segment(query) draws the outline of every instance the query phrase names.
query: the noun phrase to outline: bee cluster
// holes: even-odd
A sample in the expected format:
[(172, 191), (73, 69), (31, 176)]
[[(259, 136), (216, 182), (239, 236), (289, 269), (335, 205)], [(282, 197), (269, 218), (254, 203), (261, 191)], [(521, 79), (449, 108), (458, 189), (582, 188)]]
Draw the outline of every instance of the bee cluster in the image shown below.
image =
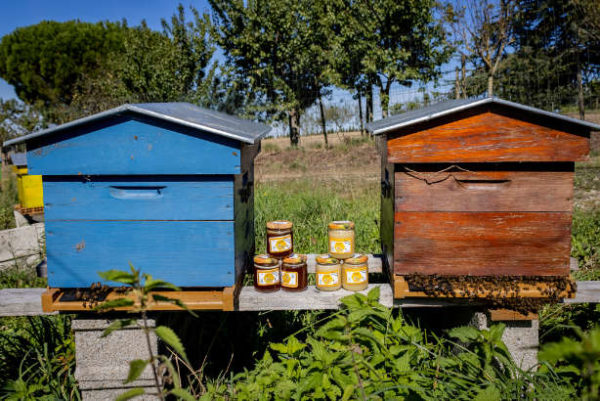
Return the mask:
[[(409, 291), (423, 291), (428, 297), (439, 298), (475, 299), (494, 308), (504, 308), (514, 310), (521, 313), (537, 312), (544, 304), (560, 302), (563, 298), (572, 296), (576, 290), (576, 284), (569, 276), (510, 276), (506, 275), (490, 276), (460, 276), (428, 275), (416, 273), (403, 276), (409, 286)], [(539, 294), (535, 298), (523, 294), (522, 290), (536, 290)]]
[(105, 301), (109, 293), (113, 292), (120, 294), (124, 294), (128, 290), (127, 287), (110, 287), (99, 282), (90, 284), (92, 285), (88, 288), (77, 288), (72, 295), (74, 301), (78, 301), (82, 302), (83, 307), (91, 309), (95, 308), (99, 303)]

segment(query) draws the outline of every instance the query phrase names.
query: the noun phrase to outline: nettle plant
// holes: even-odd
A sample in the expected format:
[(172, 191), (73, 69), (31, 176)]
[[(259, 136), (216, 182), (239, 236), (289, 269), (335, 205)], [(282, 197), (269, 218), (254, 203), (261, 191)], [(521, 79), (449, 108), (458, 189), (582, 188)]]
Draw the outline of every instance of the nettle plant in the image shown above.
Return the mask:
[[(107, 311), (127, 307), (130, 314), (138, 314), (141, 318), (140, 320), (132, 318), (117, 319), (103, 331), (103, 337), (110, 335), (113, 331), (136, 325), (142, 329), (148, 349), (149, 359), (138, 359), (131, 361), (128, 375), (124, 383), (130, 383), (138, 379), (145, 369), (150, 365), (159, 399), (164, 400), (170, 395), (185, 400), (196, 400), (186, 389), (182, 388), (179, 374), (168, 356), (153, 353), (151, 338), (152, 332), (170, 348), (171, 352), (188, 366), (190, 366), (183, 344), (173, 330), (165, 326), (151, 327), (148, 323), (147, 313), (150, 302), (167, 302), (172, 303), (193, 314), (180, 300), (170, 298), (163, 295), (152, 293), (153, 290), (162, 289), (181, 290), (176, 286), (163, 280), (155, 279), (150, 274), (143, 274), (130, 263), (130, 272), (118, 270), (111, 270), (98, 273), (103, 280), (122, 284), (130, 289), (126, 292), (126, 296), (101, 303), (95, 309), (99, 311)], [(119, 396), (116, 400), (123, 401), (145, 394), (145, 390), (141, 388), (132, 388)], [(167, 389), (162, 383), (169, 383), (171, 388)]]

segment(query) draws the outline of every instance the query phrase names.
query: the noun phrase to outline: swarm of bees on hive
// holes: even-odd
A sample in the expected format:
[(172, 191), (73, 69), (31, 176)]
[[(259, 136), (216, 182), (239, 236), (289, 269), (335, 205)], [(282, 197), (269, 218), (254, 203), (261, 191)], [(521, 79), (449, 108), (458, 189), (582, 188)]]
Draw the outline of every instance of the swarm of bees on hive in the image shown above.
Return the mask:
[(124, 294), (129, 289), (126, 287), (110, 287), (106, 285), (101, 284), (100, 282), (90, 284), (92, 285), (88, 288), (77, 288), (73, 295), (75, 300), (82, 302), (83, 307), (86, 308), (92, 309), (99, 305), (101, 302), (105, 301), (108, 294), (113, 291), (119, 294)]
[[(565, 276), (462, 276), (428, 275), (416, 273), (404, 276), (411, 292), (417, 291), (424, 292), (427, 296), (435, 298), (448, 298), (473, 299), (487, 304), (495, 308), (506, 308), (525, 314), (531, 312), (537, 312), (544, 304), (560, 302), (564, 298), (570, 298), (575, 294), (576, 284), (570, 277)], [(524, 290), (538, 292), (533, 298), (531, 293), (523, 295)]]

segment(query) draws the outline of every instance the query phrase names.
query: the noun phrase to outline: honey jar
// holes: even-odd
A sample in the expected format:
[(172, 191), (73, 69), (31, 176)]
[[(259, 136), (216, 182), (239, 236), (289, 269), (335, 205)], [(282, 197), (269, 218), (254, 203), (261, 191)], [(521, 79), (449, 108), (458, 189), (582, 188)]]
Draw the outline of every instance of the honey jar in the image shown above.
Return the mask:
[(305, 255), (293, 254), (283, 259), (281, 267), (281, 288), (286, 291), (296, 292), (305, 290), (307, 288), (308, 278), (307, 264)]
[(280, 286), (280, 264), (279, 260), (263, 253), (254, 257), (254, 270), (253, 283), (256, 290), (263, 292), (271, 292), (279, 290)]
[(339, 259), (345, 259), (350, 257), (354, 254), (355, 244), (355, 238), (354, 223), (351, 221), (334, 221), (328, 224), (329, 254), (333, 257)]
[(322, 291), (334, 291), (341, 288), (341, 266), (339, 260), (330, 256), (331, 255), (324, 254), (316, 257), (316, 266), (315, 270), (316, 274), (316, 288)]
[(368, 256), (361, 254), (354, 254), (351, 258), (345, 259), (342, 268), (342, 285), (345, 290), (356, 291), (364, 290), (368, 285)]
[(273, 257), (281, 259), (290, 255), (293, 253), (293, 226), (292, 222), (284, 220), (275, 221), (267, 222), (267, 253)]

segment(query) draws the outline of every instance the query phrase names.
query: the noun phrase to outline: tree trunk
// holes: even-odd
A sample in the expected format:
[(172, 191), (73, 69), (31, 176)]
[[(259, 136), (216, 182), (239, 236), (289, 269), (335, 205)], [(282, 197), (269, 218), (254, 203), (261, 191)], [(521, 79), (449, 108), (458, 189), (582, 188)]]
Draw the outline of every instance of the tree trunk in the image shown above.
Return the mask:
[(582, 71), (580, 63), (579, 56), (577, 58), (577, 75), (578, 97), (578, 104), (579, 116), (581, 120), (585, 120), (584, 92), (583, 94), (583, 92)]
[(289, 122), (289, 132), (290, 142), (291, 146), (297, 147), (299, 143), (300, 130), (299, 125), (300, 127), (300, 114), (297, 109), (293, 109), (288, 112)]
[(367, 133), (365, 133), (363, 117), (362, 102), (362, 98), (360, 89), (357, 89), (358, 105), (359, 114), (359, 118), (360, 122), (359, 121), (361, 135), (365, 135)]
[(388, 117), (389, 109), (389, 98), (390, 86), (389, 81), (387, 81), (385, 86), (381, 85), (379, 86), (380, 90), (380, 104), (382, 112), (382, 118), (386, 118)]
[(494, 73), (490, 72), (488, 74), (488, 80), (487, 95), (488, 97), (492, 97), (493, 95), (493, 83), (494, 79), (493, 74)]
[(460, 90), (459, 73), (459, 69), (457, 65), (455, 72), (456, 73), (455, 80), (455, 99), (460, 99)]
[(322, 132), (324, 137), (325, 147), (328, 147), (328, 141), (327, 134), (325, 117), (324, 108), (321, 95), (319, 92), (318, 98), (320, 111), (321, 120)]
[(462, 53), (461, 62), (462, 75), (461, 84), (462, 96), (465, 100), (467, 98), (466, 77), (466, 55)]
[(370, 87), (369, 87), (366, 92), (365, 96), (366, 100), (366, 122), (368, 123), (372, 121), (373, 119), (373, 100), (372, 91)]

